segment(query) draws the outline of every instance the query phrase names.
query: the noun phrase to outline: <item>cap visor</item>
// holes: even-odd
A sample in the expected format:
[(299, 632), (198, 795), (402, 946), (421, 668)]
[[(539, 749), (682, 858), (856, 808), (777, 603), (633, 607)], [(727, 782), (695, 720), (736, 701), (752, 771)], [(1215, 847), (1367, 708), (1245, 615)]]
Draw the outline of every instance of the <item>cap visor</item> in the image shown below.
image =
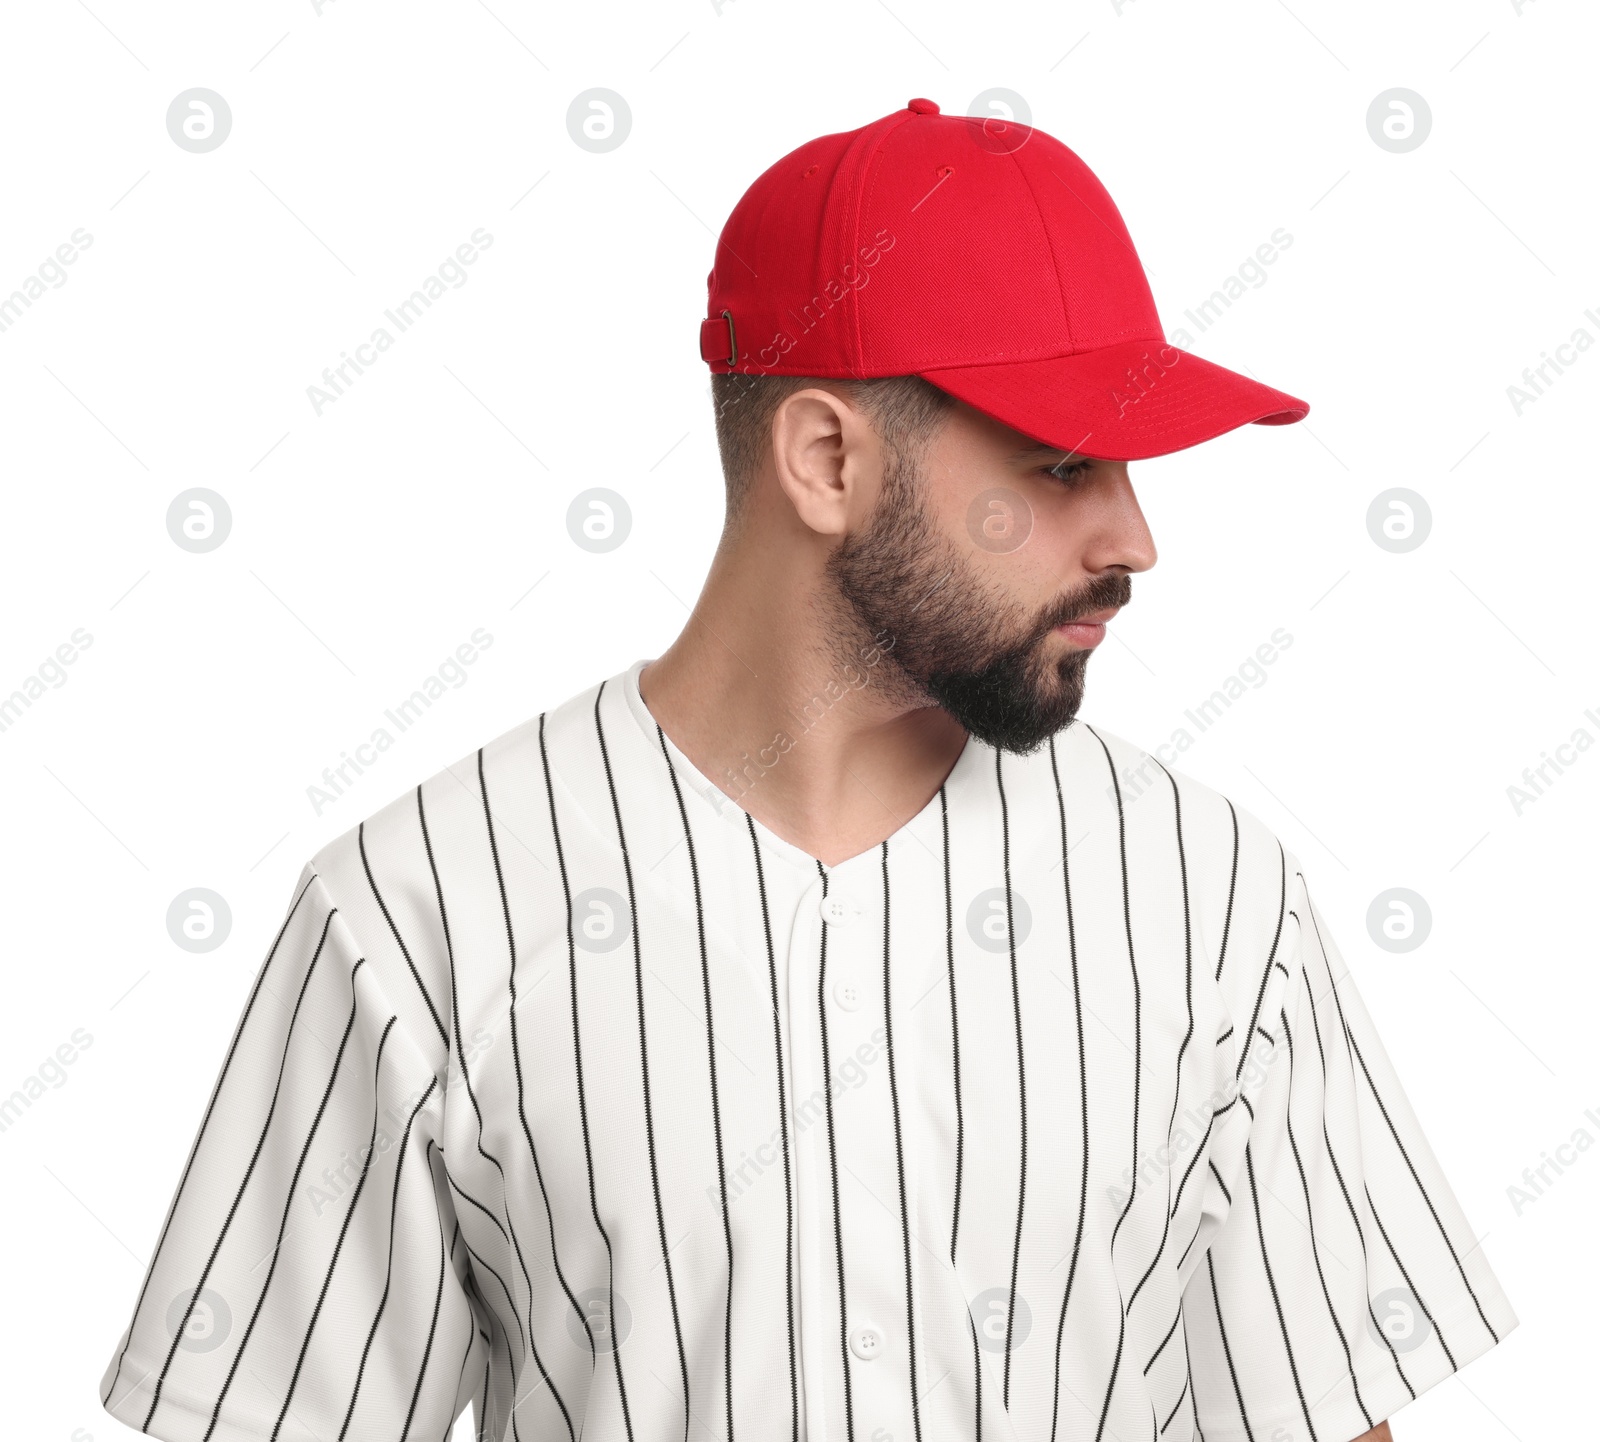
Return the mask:
[(1070, 356), (920, 371), (925, 380), (997, 420), (1041, 442), (1091, 458), (1128, 461), (1153, 457), (1188, 448), (1248, 423), (1285, 424), (1302, 419), (1310, 409), (1305, 402), (1158, 340), (1139, 340)]

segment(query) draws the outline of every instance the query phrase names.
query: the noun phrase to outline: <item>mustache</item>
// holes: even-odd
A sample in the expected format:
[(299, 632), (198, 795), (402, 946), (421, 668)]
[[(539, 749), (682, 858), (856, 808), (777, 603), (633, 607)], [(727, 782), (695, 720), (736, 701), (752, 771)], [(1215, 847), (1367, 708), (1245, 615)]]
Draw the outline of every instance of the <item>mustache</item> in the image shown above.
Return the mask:
[(1094, 577), (1076, 592), (1058, 599), (1047, 611), (1036, 628), (1039, 636), (1044, 636), (1058, 626), (1079, 620), (1092, 612), (1113, 607), (1119, 608), (1127, 606), (1131, 601), (1131, 576), (1118, 574)]

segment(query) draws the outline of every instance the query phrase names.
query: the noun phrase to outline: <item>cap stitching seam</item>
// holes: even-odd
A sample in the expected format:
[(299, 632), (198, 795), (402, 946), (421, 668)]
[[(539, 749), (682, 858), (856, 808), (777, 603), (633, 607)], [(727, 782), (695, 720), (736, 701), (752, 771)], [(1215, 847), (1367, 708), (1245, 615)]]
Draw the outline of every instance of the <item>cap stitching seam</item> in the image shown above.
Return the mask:
[[(916, 113), (906, 109), (895, 113), (889, 118), (895, 121), (880, 134), (866, 159), (870, 174), (867, 188), (857, 193), (853, 215), (850, 258), (851, 264), (858, 258), (855, 247), (859, 241), (861, 232), (861, 215), (875, 197), (882, 178), (882, 171), (870, 172), (870, 166), (878, 157), (887, 138), (899, 128), (913, 119)], [(855, 338), (855, 359), (859, 373), (864, 376), (868, 372), (861, 329), (860, 293), (863, 288), (852, 288), (851, 322)]]
[[(993, 351), (979, 361), (950, 361), (922, 367), (918, 373), (927, 372), (987, 367), (997, 363), (1022, 364), (1034, 361), (1046, 361), (1058, 359), (1070, 359), (1093, 354), (1100, 350), (1109, 349), (1113, 346), (1109, 344), (1080, 351), (1063, 352), (1058, 349), (1041, 350), (1036, 347), (1023, 350)], [(1114, 345), (1123, 337), (1163, 344), (1167, 343), (1161, 335), (1151, 335), (1139, 328), (1109, 333), (1109, 339)], [(1016, 361), (1002, 361), (1003, 357), (1017, 357)]]
[(1052, 272), (1056, 280), (1063, 324), (1069, 346), (1076, 347), (1072, 318), (1069, 312), (1065, 290), (1062, 280), (1059, 256), (1054, 235), (1044, 216), (1041, 204), (1026, 172), (1019, 161), (1015, 150), (1007, 150), (1006, 157), (1010, 160), (1030, 199), (1033, 203), (1038, 220), (1045, 237), (1052, 265)]

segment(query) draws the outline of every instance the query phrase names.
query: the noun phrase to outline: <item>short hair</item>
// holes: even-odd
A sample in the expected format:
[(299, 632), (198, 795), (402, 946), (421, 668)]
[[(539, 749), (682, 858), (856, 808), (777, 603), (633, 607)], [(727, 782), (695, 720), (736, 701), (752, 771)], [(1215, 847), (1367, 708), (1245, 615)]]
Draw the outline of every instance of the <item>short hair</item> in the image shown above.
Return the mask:
[(894, 455), (904, 455), (926, 443), (938, 432), (952, 406), (952, 396), (917, 376), (847, 379), (726, 372), (711, 375), (716, 434), (727, 494), (727, 520), (730, 525), (738, 519), (770, 447), (772, 422), (780, 402), (796, 391), (815, 386), (841, 390), (852, 403), (864, 411), (886, 448)]

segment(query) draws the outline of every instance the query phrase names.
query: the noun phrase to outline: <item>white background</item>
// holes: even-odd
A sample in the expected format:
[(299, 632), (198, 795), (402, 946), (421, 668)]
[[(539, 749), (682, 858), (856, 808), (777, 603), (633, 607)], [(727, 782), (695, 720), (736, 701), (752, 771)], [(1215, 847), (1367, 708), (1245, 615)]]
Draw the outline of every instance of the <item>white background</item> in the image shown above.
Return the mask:
[[(1310, 400), (1308, 424), (1243, 432), (1132, 470), (1162, 555), (1091, 667), (1086, 718), (1148, 746), (1193, 733), (1176, 765), (1260, 815), (1299, 856), (1449, 1175), (1523, 1323), (1505, 1343), (1400, 1415), (1403, 1442), (1572, 1437), (1590, 1427), (1600, 1155), (1587, 1150), (1519, 1211), (1507, 1190), (1580, 1129), (1600, 1140), (1593, 901), (1600, 749), (1586, 751), (1518, 815), (1506, 788), (1579, 728), (1600, 739), (1600, 669), (1593, 644), (1594, 408), (1600, 353), (1585, 353), (1518, 415), (1506, 388), (1581, 325), (1600, 341), (1592, 91), (1600, 25), (1578, 0), (1389, 0), (1081, 0), (1057, 5), (673, 0), (624, 6), (281, 0), (249, 7), (91, 0), (7, 12), (0, 296), (19, 286), (80, 226), (93, 243), (0, 337), (5, 476), (0, 697), (25, 684), (77, 627), (93, 642), (0, 737), (9, 995), (0, 1016), (1, 1098), (82, 1027), (93, 1042), (0, 1136), (8, 1262), (6, 1435), (45, 1441), (121, 1436), (96, 1399), (252, 975), (311, 852), (445, 763), (672, 640), (702, 579), (722, 514), (707, 382), (695, 345), (716, 228), (754, 175), (808, 137), (860, 125), (921, 95), (954, 112), (1002, 86), (1093, 166), (1122, 207), (1170, 332), (1279, 226), (1293, 244), (1193, 347)], [(494, 242), (447, 295), (319, 417), (306, 390), (480, 226)], [(320, 815), (307, 791), (480, 626), (493, 643), (434, 708)], [(568, 539), (566, 507), (590, 485), (619, 491), (633, 512), (627, 544), (593, 556)], [(215, 489), (233, 512), (227, 543), (197, 556), (168, 538), (167, 506), (189, 487)], [(191, 886), (215, 889), (233, 911), (228, 941), (195, 955), (168, 939), (167, 905)], [(194, 85), (220, 92), (233, 112), (226, 143), (194, 155), (168, 137), (167, 106)], [(1368, 903), (1396, 885), (1421, 893), (1434, 917), (1424, 945), (1395, 955), (1368, 936)], [(568, 104), (594, 85), (625, 96), (633, 122), (624, 144), (595, 155), (568, 137)], [(1422, 146), (1392, 154), (1368, 135), (1368, 103), (1396, 85), (1424, 96), (1433, 124)], [(1368, 505), (1392, 486), (1419, 492), (1433, 515), (1425, 543), (1396, 555), (1370, 539)], [(1185, 717), (1281, 626), (1293, 643), (1203, 735)]]

